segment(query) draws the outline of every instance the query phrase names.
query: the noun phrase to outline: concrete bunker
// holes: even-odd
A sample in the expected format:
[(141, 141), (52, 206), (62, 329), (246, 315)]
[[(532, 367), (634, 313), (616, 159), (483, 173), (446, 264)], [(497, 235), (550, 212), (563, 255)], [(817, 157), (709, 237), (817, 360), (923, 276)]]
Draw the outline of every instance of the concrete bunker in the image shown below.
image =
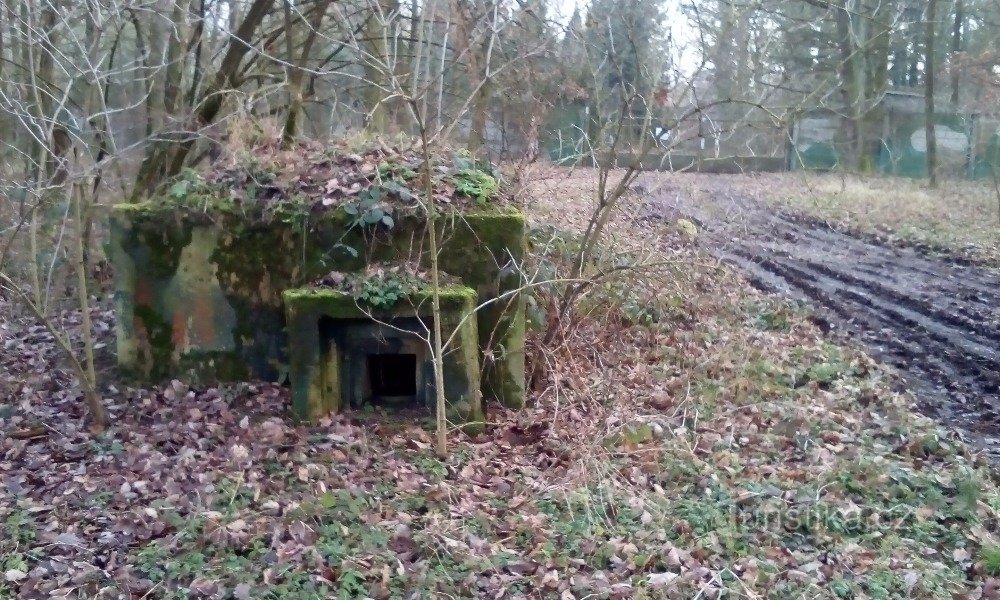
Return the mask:
[[(251, 379), (290, 380), (294, 415), (307, 420), (354, 405), (423, 406), (433, 389), (427, 332), (431, 323), (429, 287), (413, 282), (387, 291), (366, 286), (373, 270), (390, 274), (390, 284), (400, 264), (426, 271), (430, 260), (425, 235), (431, 226), (437, 230), (439, 268), (449, 276), (441, 292), (443, 336), (451, 340), (445, 352), (445, 390), (452, 419), (466, 421), (481, 418), (484, 397), (516, 408), (524, 403), (524, 301), (520, 266), (527, 250), (527, 225), (522, 213), (503, 199), (487, 167), (455, 154), (442, 153), (433, 166), (439, 212), (432, 222), (419, 199), (420, 155), (409, 148), (358, 150), (307, 144), (274, 158), (261, 151), (250, 165), (231, 160), (205, 173), (189, 173), (142, 202), (112, 208), (110, 254), (114, 266), (119, 368), (142, 383), (174, 378), (205, 383)], [(332, 272), (355, 282), (354, 288), (317, 283)]]

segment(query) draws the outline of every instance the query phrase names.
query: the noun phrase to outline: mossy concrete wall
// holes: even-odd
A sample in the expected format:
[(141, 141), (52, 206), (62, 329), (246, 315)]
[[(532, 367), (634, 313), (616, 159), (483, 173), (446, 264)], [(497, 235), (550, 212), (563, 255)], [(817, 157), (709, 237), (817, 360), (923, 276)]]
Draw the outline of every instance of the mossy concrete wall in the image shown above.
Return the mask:
[[(110, 251), (115, 270), (115, 288), (119, 365), (142, 382), (176, 378), (207, 382), (256, 378), (275, 380), (287, 372), (288, 354), (282, 292), (302, 286), (331, 271), (361, 271), (371, 263), (413, 260), (427, 264), (426, 221), (416, 216), (397, 215), (393, 227), (351, 227), (352, 218), (342, 208), (319, 214), (289, 212), (266, 223), (249, 219), (233, 208), (203, 212), (163, 202), (121, 205), (112, 209)], [(481, 384), (483, 395), (516, 407), (524, 402), (524, 297), (517, 291), (523, 283), (519, 267), (526, 253), (526, 223), (522, 214), (507, 208), (444, 216), (438, 219), (440, 268), (476, 291), (478, 303), (489, 303), (477, 311), (479, 347), (483, 355)], [(185, 202), (184, 207), (198, 206), (198, 202)]]

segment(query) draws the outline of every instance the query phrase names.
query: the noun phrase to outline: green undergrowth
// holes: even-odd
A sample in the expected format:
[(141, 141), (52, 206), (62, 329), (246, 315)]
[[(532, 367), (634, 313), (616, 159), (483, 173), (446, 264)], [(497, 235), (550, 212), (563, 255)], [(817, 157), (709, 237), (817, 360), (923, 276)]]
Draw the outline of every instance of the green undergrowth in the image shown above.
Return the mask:
[[(432, 281), (431, 274), (414, 263), (382, 264), (376, 263), (359, 272), (345, 272), (333, 271), (316, 280), (313, 285), (318, 288), (328, 288), (349, 294), (359, 305), (378, 310), (389, 309), (401, 300), (419, 293), (426, 293), (431, 289)], [(439, 285), (444, 286), (457, 285), (461, 280), (446, 273), (438, 272)]]

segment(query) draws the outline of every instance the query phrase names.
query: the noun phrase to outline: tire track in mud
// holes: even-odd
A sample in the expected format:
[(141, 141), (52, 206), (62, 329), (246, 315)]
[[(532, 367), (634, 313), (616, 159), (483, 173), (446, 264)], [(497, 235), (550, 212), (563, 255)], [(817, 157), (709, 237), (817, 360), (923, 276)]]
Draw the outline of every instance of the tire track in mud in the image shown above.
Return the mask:
[[(827, 288), (830, 284), (841, 285), (846, 282), (851, 286), (836, 290), (856, 298), (863, 303), (871, 304), (871, 297), (885, 296), (890, 298), (900, 306), (899, 313), (909, 320), (904, 323), (910, 324), (914, 321), (921, 322), (932, 331), (938, 330), (933, 321), (925, 321), (920, 311), (924, 310), (935, 320), (942, 321), (956, 328), (965, 328), (978, 336), (993, 337), (998, 331), (987, 323), (976, 320), (975, 313), (955, 311), (950, 312), (932, 304), (923, 305), (919, 302), (914, 301), (913, 297), (902, 294), (894, 289), (883, 285), (876, 279), (860, 277), (855, 273), (849, 273), (838, 271), (836, 266), (820, 261), (805, 260), (802, 264), (810, 270), (800, 272), (799, 276), (816, 280), (816, 273), (826, 276)], [(988, 338), (984, 343), (986, 352), (991, 351)]]
[[(974, 336), (965, 337), (951, 325), (937, 321), (933, 317), (905, 307), (907, 303), (879, 305), (875, 301), (881, 297), (875, 290), (870, 295), (847, 283), (852, 280), (851, 275), (835, 273), (821, 268), (811, 272), (808, 261), (802, 268), (764, 258), (755, 264), (792, 282), (811, 299), (820, 299), (824, 307), (835, 311), (843, 320), (858, 321), (869, 329), (884, 331), (887, 324), (919, 331), (923, 338), (919, 347), (934, 346), (943, 356), (959, 358), (953, 370), (981, 385), (984, 391), (992, 395), (1000, 391), (1000, 377), (994, 368), (997, 355), (989, 339), (978, 339)], [(890, 345), (904, 350), (895, 353), (896, 357), (905, 360), (917, 353), (914, 349), (918, 342), (912, 335), (905, 338), (884, 340)], [(955, 386), (956, 379), (941, 381), (958, 393), (965, 391), (961, 385)], [(898, 301), (896, 294), (890, 293), (886, 296)], [(996, 410), (998, 403), (990, 402), (989, 406)], [(941, 359), (932, 361), (941, 365)], [(922, 356), (927, 360), (934, 357)]]
[(721, 260), (739, 269), (760, 289), (811, 303), (820, 323), (863, 344), (872, 355), (900, 369), (924, 413), (960, 428), (1000, 464), (1000, 270), (955, 263), (922, 255), (911, 249), (886, 246), (828, 228), (825, 224), (775, 212), (755, 200), (720, 193), (710, 217), (705, 207), (688, 204), (676, 196), (672, 201), (660, 195), (646, 201), (649, 217), (672, 219), (685, 215), (701, 224), (701, 241)]

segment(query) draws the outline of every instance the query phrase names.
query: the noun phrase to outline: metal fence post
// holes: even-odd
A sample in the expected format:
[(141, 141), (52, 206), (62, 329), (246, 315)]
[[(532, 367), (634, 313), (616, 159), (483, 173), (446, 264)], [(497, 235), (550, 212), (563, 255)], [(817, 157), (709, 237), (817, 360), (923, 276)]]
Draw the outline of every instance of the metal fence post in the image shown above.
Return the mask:
[(976, 167), (975, 163), (976, 159), (975, 153), (978, 135), (978, 115), (974, 113), (969, 115), (967, 128), (968, 142), (966, 157), (967, 177), (971, 180), (975, 179), (976, 173)]

